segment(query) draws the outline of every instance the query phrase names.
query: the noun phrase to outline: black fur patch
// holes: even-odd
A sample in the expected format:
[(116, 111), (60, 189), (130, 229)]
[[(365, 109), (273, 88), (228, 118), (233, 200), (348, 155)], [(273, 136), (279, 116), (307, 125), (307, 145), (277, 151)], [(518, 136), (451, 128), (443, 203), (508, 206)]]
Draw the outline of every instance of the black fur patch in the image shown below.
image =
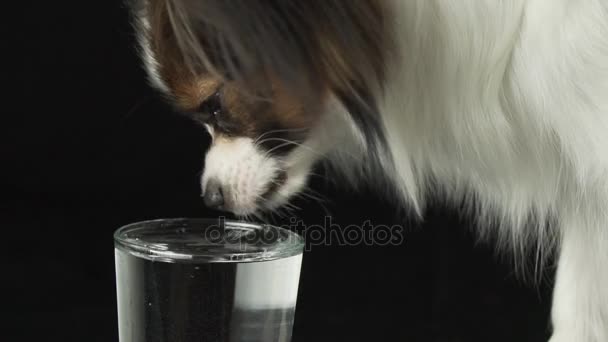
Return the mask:
[[(387, 151), (387, 143), (383, 125), (375, 98), (370, 90), (360, 87), (356, 87), (353, 92), (347, 93), (336, 91), (336, 95), (346, 108), (353, 121), (365, 137), (365, 141), (370, 151)], [(380, 165), (379, 155), (373, 152), (367, 157), (373, 159), (374, 165)]]

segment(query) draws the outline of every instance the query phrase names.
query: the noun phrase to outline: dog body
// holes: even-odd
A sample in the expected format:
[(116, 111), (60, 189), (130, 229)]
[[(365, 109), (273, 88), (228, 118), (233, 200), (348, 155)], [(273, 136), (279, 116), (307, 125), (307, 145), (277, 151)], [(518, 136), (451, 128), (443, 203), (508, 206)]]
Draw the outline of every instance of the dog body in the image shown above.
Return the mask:
[[(514, 249), (518, 255), (536, 254), (540, 259), (557, 246), (561, 246), (552, 313), (554, 332), (552, 342), (579, 341), (608, 341), (608, 4), (599, 2), (537, 1), (487, 1), (461, 2), (457, 4), (403, 1), (396, 0), (394, 5), (405, 7), (395, 12), (403, 14), (398, 30), (404, 44), (400, 48), (403, 54), (394, 70), (396, 79), (386, 91), (382, 115), (389, 140), (389, 150), (396, 166), (396, 179), (412, 202), (419, 205), (430, 188), (457, 202), (464, 199), (480, 220), (480, 233), (498, 238), (499, 245)], [(438, 183), (439, 188), (429, 187), (428, 180)]]
[(559, 263), (552, 310), (553, 332), (551, 342), (608, 342), (608, 2), (602, 0), (574, 1), (565, 0), (451, 1), (436, 0), (338, 1), (259, 1), (149, 0), (134, 7), (143, 55), (152, 83), (183, 110), (204, 123), (213, 139), (201, 182), (207, 204), (245, 216), (281, 207), (302, 190), (315, 162), (326, 161), (352, 183), (371, 182), (421, 215), (427, 198), (440, 196), (466, 208), (478, 218), (480, 235), (491, 238), (521, 258), (533, 256), (539, 266), (552, 251), (558, 251)]

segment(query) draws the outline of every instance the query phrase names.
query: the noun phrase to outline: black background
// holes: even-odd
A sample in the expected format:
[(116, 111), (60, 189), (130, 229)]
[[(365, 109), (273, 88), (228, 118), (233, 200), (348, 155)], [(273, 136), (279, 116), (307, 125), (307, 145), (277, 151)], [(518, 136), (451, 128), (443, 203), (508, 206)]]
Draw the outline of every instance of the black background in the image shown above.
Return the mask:
[[(4, 11), (5, 23), (13, 22), (3, 42), (2, 54), (12, 60), (4, 63), (4, 108), (1, 118), (1, 200), (3, 260), (2, 274), (5, 298), (1, 307), (7, 318), (6, 341), (117, 341), (112, 232), (121, 225), (146, 218), (219, 215), (205, 209), (199, 196), (198, 180), (208, 139), (203, 130), (167, 107), (147, 85), (135, 51), (127, 14), (120, 0), (104, 1), (50, 1), (28, 2)], [(508, 264), (495, 257), (491, 246), (477, 243), (469, 230), (470, 220), (458, 217), (453, 209), (438, 206), (429, 209), (424, 223), (416, 224), (394, 217), (395, 207), (371, 191), (350, 192), (316, 180), (311, 186), (329, 199), (325, 205), (333, 217), (333, 222), (345, 226), (370, 220), (375, 224), (402, 224), (405, 228), (404, 242), (398, 246), (316, 246), (305, 255), (295, 329), (295, 341), (543, 341), (547, 338), (551, 275), (537, 288), (518, 280)], [(326, 214), (319, 202), (297, 202), (302, 209), (295, 213), (308, 224), (322, 223)]]

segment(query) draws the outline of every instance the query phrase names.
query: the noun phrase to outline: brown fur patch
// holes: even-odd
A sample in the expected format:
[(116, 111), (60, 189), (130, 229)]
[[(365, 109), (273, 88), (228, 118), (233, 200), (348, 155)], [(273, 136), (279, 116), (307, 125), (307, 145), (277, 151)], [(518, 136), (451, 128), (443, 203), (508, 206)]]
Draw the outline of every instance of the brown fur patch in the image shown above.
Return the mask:
[[(221, 87), (221, 95), (225, 110), (217, 120), (218, 131), (228, 134), (256, 138), (263, 134), (267, 134), (270, 139), (269, 132), (281, 130), (286, 132), (295, 131), (300, 134), (282, 134), (281, 138), (296, 140), (298, 136), (306, 132), (316, 121), (322, 111), (319, 105), (314, 105), (310, 102), (304, 102), (296, 95), (291, 93), (288, 88), (282, 86), (279, 80), (274, 79), (270, 87), (270, 91), (257, 94), (250, 91), (249, 87), (239, 82), (225, 82)], [(319, 99), (320, 104), (323, 99)]]

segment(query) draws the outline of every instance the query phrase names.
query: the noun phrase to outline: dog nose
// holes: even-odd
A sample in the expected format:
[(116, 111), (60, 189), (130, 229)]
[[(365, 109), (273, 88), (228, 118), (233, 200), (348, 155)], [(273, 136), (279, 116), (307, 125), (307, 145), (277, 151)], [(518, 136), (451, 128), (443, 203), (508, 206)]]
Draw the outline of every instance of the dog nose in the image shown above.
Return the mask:
[(210, 179), (207, 183), (205, 189), (204, 196), (204, 202), (207, 207), (215, 209), (220, 209), (224, 204), (224, 198), (222, 188), (220, 182), (216, 179)]

